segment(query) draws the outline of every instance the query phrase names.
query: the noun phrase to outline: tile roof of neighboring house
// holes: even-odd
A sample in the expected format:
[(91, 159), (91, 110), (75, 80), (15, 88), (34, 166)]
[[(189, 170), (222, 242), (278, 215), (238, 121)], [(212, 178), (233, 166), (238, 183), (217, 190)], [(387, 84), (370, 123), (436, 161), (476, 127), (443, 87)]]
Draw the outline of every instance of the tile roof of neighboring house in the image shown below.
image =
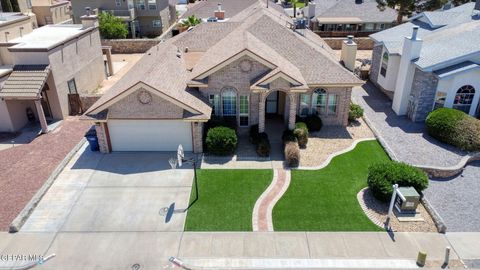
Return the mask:
[[(248, 51), (266, 61), (271, 67), (271, 71), (280, 72), (298, 82), (305, 88), (305, 84), (314, 85), (356, 85), (362, 82), (338, 63), (331, 50), (321, 38), (308, 30), (303, 30), (303, 35), (290, 29), (291, 19), (282, 12), (276, 8), (266, 9), (263, 1), (258, 1), (226, 22), (209, 23), (205, 22), (152, 48), (132, 69), (89, 109), (87, 113), (99, 113), (95, 110), (103, 110), (103, 104), (124, 92), (137, 83), (142, 82), (184, 103), (207, 116), (211, 110), (210, 106), (193, 92), (188, 92), (187, 82), (191, 86), (192, 79), (224, 63), (240, 52)], [(205, 83), (204, 79), (196, 83), (200, 85)], [(189, 52), (184, 52), (187, 47)]]
[(394, 9), (387, 7), (383, 10), (381, 10), (377, 7), (378, 3), (374, 0), (365, 0), (361, 1), (357, 0), (315, 0), (315, 16), (320, 23), (322, 19), (331, 18), (356, 18), (360, 20), (360, 22), (391, 22), (395, 21), (397, 17), (397, 13)]
[(258, 0), (207, 0), (203, 1), (198, 1), (195, 3), (189, 5), (187, 11), (180, 18), (185, 18), (189, 16), (194, 15), (199, 18), (208, 18), (214, 16), (214, 11), (217, 10), (219, 2), (222, 6), (222, 10), (226, 11), (225, 12), (225, 18), (230, 18), (236, 15), (243, 10), (254, 3)]
[(8, 78), (5, 82), (0, 92), (0, 97), (5, 98), (21, 98), (36, 99), (40, 97), (40, 93), (42, 90), (50, 73), (49, 65), (15, 65), (12, 72)]
[(412, 17), (411, 21), (395, 27), (370, 35), (373, 40), (383, 43), (390, 54), (402, 54), (403, 38), (411, 35), (413, 26), (419, 26), (418, 36), (423, 42), (420, 58), (415, 62), (419, 67), (424, 69), (470, 54), (480, 51), (479, 43), (480, 45), (480, 15), (473, 15), (473, 8), (475, 3), (471, 2), (448, 10), (442, 11), (422, 13)]

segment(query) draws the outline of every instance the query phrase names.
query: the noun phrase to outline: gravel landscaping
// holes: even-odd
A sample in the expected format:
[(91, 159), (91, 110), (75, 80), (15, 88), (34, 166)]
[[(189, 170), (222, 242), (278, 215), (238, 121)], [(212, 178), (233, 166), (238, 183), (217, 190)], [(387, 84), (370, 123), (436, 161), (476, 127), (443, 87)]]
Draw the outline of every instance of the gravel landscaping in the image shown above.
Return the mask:
[(351, 124), (346, 127), (336, 126), (323, 127), (321, 131), (312, 133), (310, 133), (308, 143), (306, 149), (300, 149), (300, 167), (312, 167), (319, 166), (324, 163), (331, 154), (338, 152), (351, 146), (356, 139), (374, 138), (374, 134), (366, 124), (363, 119), (359, 119), (359, 121)]
[(467, 166), (461, 175), (446, 179), (431, 179), (428, 188), (424, 192), (426, 197), (435, 209), (443, 219), (447, 227), (447, 232), (480, 232), (480, 201), (478, 197), (480, 188), (480, 160)]
[(368, 83), (361, 87), (355, 87), (352, 93), (352, 98), (354, 102), (362, 106), (365, 111), (365, 115), (399, 161), (401, 161), (418, 166), (429, 166), (446, 167), (453, 166), (459, 163), (462, 158), (468, 154), (468, 153), (451, 146), (441, 143), (427, 135), (425, 131), (424, 123), (414, 123), (405, 116), (397, 116), (391, 108), (391, 100), (371, 83)]

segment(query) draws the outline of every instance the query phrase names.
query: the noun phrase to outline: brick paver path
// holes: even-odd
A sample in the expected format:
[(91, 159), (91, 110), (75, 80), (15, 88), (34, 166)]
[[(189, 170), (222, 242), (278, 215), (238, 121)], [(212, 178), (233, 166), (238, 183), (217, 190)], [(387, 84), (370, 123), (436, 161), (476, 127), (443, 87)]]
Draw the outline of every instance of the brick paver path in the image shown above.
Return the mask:
[(290, 183), (291, 174), (289, 170), (279, 169), (275, 169), (273, 178), (272, 182), (265, 192), (260, 196), (255, 205), (253, 213), (252, 221), (253, 231), (273, 231), (272, 211), (274, 206), (287, 190)]
[(37, 137), (35, 140), (28, 144), (0, 151), (0, 231), (8, 230), (9, 225), (48, 178), (53, 171), (63, 159), (82, 138), (90, 125), (85, 122), (81, 122), (76, 118), (69, 118), (53, 131), (47, 134)]

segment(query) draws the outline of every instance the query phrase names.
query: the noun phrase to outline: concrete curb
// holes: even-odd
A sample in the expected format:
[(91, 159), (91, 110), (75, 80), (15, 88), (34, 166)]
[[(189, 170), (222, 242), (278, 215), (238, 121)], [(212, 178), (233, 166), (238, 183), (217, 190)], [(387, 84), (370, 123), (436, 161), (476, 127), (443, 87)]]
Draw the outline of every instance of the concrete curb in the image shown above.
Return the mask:
[(429, 213), (433, 220), (437, 228), (437, 231), (440, 233), (446, 233), (447, 229), (446, 225), (443, 220), (443, 219), (434, 208), (430, 203), (425, 196), (422, 196), (421, 201), (423, 204), (427, 212)]
[(86, 138), (82, 138), (82, 139), (65, 157), (52, 173), (42, 186), (36, 193), (10, 225), (9, 230), (10, 233), (15, 233), (19, 231), (25, 222), (44, 196), (56, 179), (60, 173), (65, 167), (68, 163), (86, 142)]

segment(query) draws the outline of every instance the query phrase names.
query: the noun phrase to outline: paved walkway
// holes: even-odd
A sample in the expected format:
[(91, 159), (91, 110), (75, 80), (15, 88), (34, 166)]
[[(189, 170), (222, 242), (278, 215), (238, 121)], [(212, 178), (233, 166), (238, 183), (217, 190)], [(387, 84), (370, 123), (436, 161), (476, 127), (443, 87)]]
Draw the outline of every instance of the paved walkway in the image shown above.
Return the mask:
[(76, 118), (70, 118), (61, 122), (61, 125), (52, 132), (38, 137), (30, 143), (20, 146), (0, 151), (0, 230), (7, 230), (10, 224), (30, 200), (37, 191), (44, 183), (62, 160), (83, 137), (89, 126), (88, 123), (78, 121)]
[(424, 192), (426, 197), (443, 219), (447, 228), (447, 232), (480, 232), (480, 201), (479, 197), (480, 185), (480, 161), (476, 161), (465, 167), (464, 171), (460, 175), (445, 179), (431, 179), (428, 188)]
[(461, 159), (468, 154), (453, 147), (439, 142), (426, 134), (423, 123), (413, 123), (405, 116), (397, 116), (391, 108), (391, 101), (379, 90), (374, 87), (370, 82), (361, 87), (355, 87), (352, 93), (352, 98), (354, 102), (362, 106), (365, 111), (365, 116), (376, 131), (381, 137), (398, 160), (422, 167), (449, 167), (459, 164)]
[[(384, 265), (386, 259), (392, 264), (388, 269), (399, 263), (414, 263), (419, 251), (427, 252), (428, 266), (438, 269), (443, 260), (445, 249), (450, 243), (445, 235), (434, 233), (396, 233), (392, 236), (384, 232), (374, 233), (338, 233), (292, 232), (237, 233), (156, 232), (61, 232), (57, 234), (51, 233), (20, 233), (14, 234), (0, 233), (0, 254), (12, 254), (19, 255), (38, 254), (47, 255), (55, 253), (56, 257), (36, 269), (132, 269), (132, 265), (137, 264), (143, 269), (163, 269), (169, 266), (168, 257), (174, 256), (193, 266), (198, 266), (199, 262), (230, 265), (229, 269), (245, 269), (245, 264), (231, 265), (233, 261), (243, 259), (259, 259), (265, 262), (273, 262), (281, 258), (287, 266), (296, 260), (306, 261), (306, 265), (310, 265), (315, 261), (323, 263), (329, 262), (331, 268), (349, 263), (357, 268), (371, 269), (375, 266)], [(470, 258), (480, 258), (478, 250), (471, 250), (466, 245), (473, 242), (464, 242), (461, 238), (453, 244), (451, 259), (457, 260), (456, 249)], [(0, 266), (23, 265), (24, 262), (0, 261)], [(480, 233), (469, 237), (478, 241)], [(303, 265), (298, 265), (295, 270)]]
[(252, 225), (253, 231), (264, 231), (262, 232), (270, 231), (270, 232), (274, 230), (273, 225), (272, 211), (275, 205), (287, 190), (291, 181), (291, 177), (290, 170), (279, 169), (275, 169), (274, 172), (273, 179), (270, 185), (258, 199), (254, 207), (252, 215)]

